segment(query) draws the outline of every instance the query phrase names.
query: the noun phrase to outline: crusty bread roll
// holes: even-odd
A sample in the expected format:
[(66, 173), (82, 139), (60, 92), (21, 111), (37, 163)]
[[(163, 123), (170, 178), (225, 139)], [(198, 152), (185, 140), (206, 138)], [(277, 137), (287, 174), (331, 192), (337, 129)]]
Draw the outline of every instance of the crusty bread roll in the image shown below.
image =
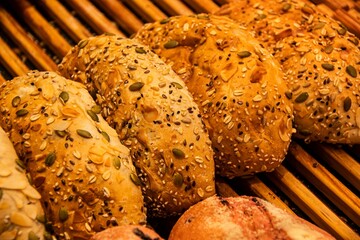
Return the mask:
[(121, 226), (110, 228), (98, 233), (91, 238), (90, 240), (164, 240), (158, 234), (151, 229), (144, 226), (138, 225), (130, 225), (128, 226)]
[(182, 80), (156, 55), (143, 45), (133, 40), (121, 38), (117, 36), (102, 35), (84, 40), (72, 49), (59, 66), (60, 72), (68, 78), (85, 83), (89, 90), (97, 95), (96, 101), (103, 107), (102, 112), (107, 121), (115, 128), (124, 144), (129, 147), (134, 163), (137, 168), (147, 207), (150, 215), (163, 216), (178, 214), (202, 199), (211, 196), (215, 193), (214, 180), (214, 165), (213, 154), (208, 134), (203, 123), (197, 106)]
[(12, 144), (1, 127), (0, 129), (0, 210), (0, 239), (22, 240), (35, 239), (44, 239), (44, 235), (46, 234), (43, 219), (44, 221), (44, 213), (40, 201), (41, 196), (30, 184), (26, 175), (23, 162), (19, 160)]
[(93, 100), (82, 84), (68, 80), (52, 72), (44, 72), (32, 71), (24, 76), (18, 77), (4, 84), (0, 90), (0, 107), (1, 113), (0, 124), (9, 135), (19, 156), (23, 160), (31, 175), (32, 182), (41, 194), (46, 217), (56, 234), (65, 239), (88, 239), (95, 233), (111, 226), (144, 223), (146, 219), (143, 206), (143, 198), (138, 183), (138, 179), (127, 148), (121, 144), (114, 129), (110, 128), (99, 114), (99, 108)]
[(333, 143), (341, 143), (356, 144), (360, 143), (360, 110), (358, 98), (359, 94), (360, 68), (360, 58), (359, 41), (354, 35), (347, 31), (344, 25), (322, 14), (318, 13), (316, 7), (297, 0), (270, 1), (262, 0), (253, 0), (249, 1), (235, 1), (228, 5), (224, 5), (217, 14), (226, 15), (247, 27), (274, 55), (282, 65), (287, 79), (288, 89), (286, 96), (294, 102), (295, 127), (297, 131), (296, 137), (303, 138), (307, 141), (323, 141)]
[(202, 14), (202, 15), (173, 17), (162, 21), (145, 25), (136, 36), (138, 40), (150, 45), (155, 52), (166, 59), (183, 79), (201, 109), (204, 121), (209, 131), (215, 153), (215, 163), (219, 174), (228, 177), (234, 177), (264, 171), (271, 171), (281, 163), (287, 152), (292, 132), (292, 106), (290, 102), (285, 96), (286, 88), (280, 66), (266, 50), (260, 46), (258, 42), (239, 27), (239, 25), (227, 18)]
[(215, 196), (203, 201), (193, 206), (183, 214), (174, 226), (169, 236), (169, 240), (199, 240), (204, 239), (221, 240), (225, 239), (228, 240), (267, 239), (302, 240), (306, 239), (316, 240), (335, 239), (329, 234), (312, 224), (294, 215), (292, 215), (259, 198), (242, 196), (241, 197), (223, 198)]

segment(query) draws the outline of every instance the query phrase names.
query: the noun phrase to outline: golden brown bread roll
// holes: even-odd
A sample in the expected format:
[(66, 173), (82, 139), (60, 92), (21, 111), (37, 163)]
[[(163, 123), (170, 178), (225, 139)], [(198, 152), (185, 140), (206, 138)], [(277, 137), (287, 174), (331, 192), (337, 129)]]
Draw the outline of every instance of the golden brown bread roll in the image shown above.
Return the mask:
[(99, 109), (83, 85), (66, 79), (52, 72), (42, 72), (32, 71), (24, 76), (18, 77), (4, 84), (0, 90), (1, 125), (8, 134), (18, 154), (29, 170), (33, 183), (41, 194), (46, 217), (56, 234), (65, 239), (89, 239), (93, 234), (110, 226), (145, 223), (146, 218), (143, 206), (143, 199), (136, 175), (135, 168), (132, 163), (128, 149), (120, 143), (115, 130), (111, 128), (99, 114)]
[(312, 224), (294, 215), (292, 215), (259, 198), (243, 196), (237, 197), (225, 198), (214, 196), (203, 201), (193, 206), (183, 214), (174, 226), (169, 236), (169, 240), (198, 240), (205, 239), (220, 240), (224, 239), (228, 240), (267, 239), (300, 240), (308, 239), (315, 240), (335, 239), (329, 234)]
[(110, 228), (98, 233), (91, 238), (90, 240), (164, 240), (158, 234), (151, 229), (144, 226), (136, 225), (130, 225), (128, 226), (121, 226)]
[(107, 121), (115, 128), (124, 144), (129, 147), (134, 163), (137, 168), (149, 214), (159, 216), (174, 215), (182, 212), (193, 204), (215, 193), (214, 180), (214, 165), (213, 154), (208, 134), (202, 122), (198, 107), (183, 82), (170, 68), (145, 46), (133, 40), (121, 38), (117, 36), (102, 35), (84, 40), (72, 49), (59, 66), (59, 71), (68, 78), (85, 83), (89, 91), (96, 92), (96, 100), (102, 107), (102, 113)]
[(360, 143), (360, 110), (358, 98), (359, 94), (360, 66), (360, 59), (359, 40), (352, 34), (347, 31), (344, 25), (318, 12), (315, 6), (307, 4), (301, 1), (286, 0), (280, 1), (252, 0), (250, 1), (236, 1), (222, 7), (217, 14), (225, 15), (237, 21), (247, 27), (274, 55), (281, 63), (287, 79), (288, 89), (286, 96), (292, 100), (294, 104), (295, 127), (297, 131), (296, 137), (303, 138), (307, 141), (323, 141), (333, 143)]
[(172, 17), (162, 21), (145, 25), (136, 35), (137, 39), (149, 45), (158, 54), (166, 59), (177, 73), (182, 77), (200, 108), (205, 124), (209, 131), (215, 153), (215, 161), (218, 173), (223, 176), (232, 177), (251, 174), (263, 171), (271, 171), (281, 163), (285, 156), (289, 145), (292, 132), (292, 106), (290, 102), (285, 96), (286, 87), (283, 80), (283, 76), (280, 66), (266, 50), (260, 46), (258, 42), (239, 27), (239, 25), (227, 18), (202, 14), (201, 15)]
[(30, 184), (26, 176), (23, 162), (19, 160), (12, 144), (1, 127), (0, 129), (0, 210), (0, 239), (22, 240), (35, 239), (44, 239), (44, 235), (46, 234), (43, 219), (44, 221), (44, 213), (40, 201), (41, 196)]

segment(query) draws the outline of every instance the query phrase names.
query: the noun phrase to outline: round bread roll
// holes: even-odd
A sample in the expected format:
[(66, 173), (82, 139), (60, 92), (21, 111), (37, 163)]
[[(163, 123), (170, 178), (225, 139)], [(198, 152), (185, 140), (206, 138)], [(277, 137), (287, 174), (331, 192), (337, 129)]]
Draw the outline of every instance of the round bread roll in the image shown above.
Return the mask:
[(359, 40), (347, 30), (344, 25), (322, 14), (318, 13), (315, 6), (307, 4), (301, 1), (280, 1), (253, 0), (249, 1), (237, 1), (224, 6), (217, 14), (228, 16), (248, 28), (268, 49), (282, 65), (285, 73), (288, 89), (286, 96), (294, 102), (295, 127), (297, 131), (296, 136), (307, 141), (323, 141), (331, 143), (339, 143), (356, 144), (360, 143), (360, 109), (359, 105), (360, 57)]
[(144, 226), (138, 225), (130, 225), (128, 226), (121, 226), (110, 228), (98, 233), (91, 238), (90, 240), (164, 240), (158, 234), (151, 229)]
[(0, 210), (0, 239), (22, 240), (35, 239), (44, 239), (44, 235), (49, 235), (45, 232), (44, 221), (44, 213), (40, 201), (41, 195), (30, 185), (24, 169), (25, 167), (22, 161), (18, 159), (18, 157), (11, 142), (2, 128), (0, 128)]
[(312, 224), (294, 215), (288, 213), (259, 198), (243, 196), (239, 197), (225, 198), (214, 196), (203, 201), (193, 206), (183, 214), (174, 226), (169, 236), (169, 240), (187, 240), (210, 239), (214, 240), (263, 239), (306, 240), (316, 240), (335, 239), (329, 234)]
[(41, 195), (48, 226), (51, 226), (60, 239), (88, 239), (97, 232), (112, 226), (134, 224), (144, 224), (146, 220), (145, 210), (143, 206), (143, 199), (138, 179), (127, 148), (121, 144), (114, 129), (110, 128), (99, 114), (99, 109), (83, 85), (66, 79), (52, 72), (44, 72), (32, 71), (25, 75), (14, 79), (4, 84), (0, 90), (0, 124), (8, 134), (20, 158), (28, 168), (34, 185)]
[(150, 215), (161, 217), (181, 213), (195, 203), (215, 193), (214, 178), (215, 173), (214, 168), (213, 152), (207, 131), (202, 121), (199, 109), (182, 80), (156, 55), (143, 45), (131, 39), (125, 39), (112, 35), (104, 35), (83, 40), (70, 51), (59, 66), (59, 71), (66, 77), (84, 83), (90, 92), (96, 93), (96, 102), (103, 107), (102, 114), (110, 125), (114, 127), (123, 143), (129, 147), (133, 161), (138, 170), (140, 181), (148, 210)]
[(137, 39), (149, 45), (158, 54), (163, 57), (182, 78), (185, 82), (202, 112), (202, 116), (209, 131), (215, 153), (215, 160), (217, 173), (230, 178), (265, 171), (271, 171), (281, 163), (287, 152), (292, 132), (292, 103), (285, 97), (286, 87), (280, 66), (267, 51), (235, 22), (227, 18), (202, 14), (201, 15), (172, 17), (159, 22), (147, 24), (135, 35)]

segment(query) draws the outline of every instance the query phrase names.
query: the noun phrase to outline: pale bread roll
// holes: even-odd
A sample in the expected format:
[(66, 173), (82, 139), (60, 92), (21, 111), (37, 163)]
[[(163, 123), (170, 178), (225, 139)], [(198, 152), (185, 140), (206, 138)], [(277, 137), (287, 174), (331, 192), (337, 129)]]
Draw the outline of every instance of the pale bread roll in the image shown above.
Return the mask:
[(155, 231), (151, 229), (144, 226), (136, 225), (131, 225), (127, 226), (121, 226), (110, 228), (101, 232), (98, 233), (89, 240), (163, 240)]

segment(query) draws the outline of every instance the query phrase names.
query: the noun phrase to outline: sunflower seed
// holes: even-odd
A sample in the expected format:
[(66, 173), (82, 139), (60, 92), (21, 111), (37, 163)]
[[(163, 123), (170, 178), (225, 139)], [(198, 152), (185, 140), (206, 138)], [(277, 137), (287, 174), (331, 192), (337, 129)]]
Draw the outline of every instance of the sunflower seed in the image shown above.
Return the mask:
[(24, 214), (20, 212), (12, 212), (10, 217), (10, 221), (15, 224), (24, 227), (31, 227), (32, 225), (32, 221), (29, 217)]

